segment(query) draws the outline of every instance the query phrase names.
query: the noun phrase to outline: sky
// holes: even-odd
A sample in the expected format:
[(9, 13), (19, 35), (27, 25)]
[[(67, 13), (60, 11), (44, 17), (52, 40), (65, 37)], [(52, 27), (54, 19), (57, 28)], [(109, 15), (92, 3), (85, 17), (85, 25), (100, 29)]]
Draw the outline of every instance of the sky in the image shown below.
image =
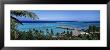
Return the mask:
[[(100, 10), (32, 10), (32, 12), (36, 14), (39, 18), (38, 20), (41, 21), (100, 21)], [(21, 21), (33, 21), (31, 18), (19, 17), (17, 18)]]

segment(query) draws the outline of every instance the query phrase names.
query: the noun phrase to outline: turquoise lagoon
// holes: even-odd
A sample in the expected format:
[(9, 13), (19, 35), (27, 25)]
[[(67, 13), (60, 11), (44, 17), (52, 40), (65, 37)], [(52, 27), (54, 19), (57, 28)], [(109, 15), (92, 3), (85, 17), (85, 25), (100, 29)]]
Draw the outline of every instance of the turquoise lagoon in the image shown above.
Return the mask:
[[(88, 23), (84, 22), (56, 22), (48, 23), (50, 22), (40, 23), (40, 22), (28, 23), (28, 22), (26, 24), (26, 22), (22, 24), (24, 25), (19, 24), (17, 27), (18, 30), (21, 31), (27, 31), (34, 28), (34, 29), (44, 31), (45, 34), (47, 34), (46, 31), (47, 28), (49, 31), (52, 29), (54, 33), (54, 34), (64, 32), (62, 31), (67, 31), (67, 29), (58, 28), (58, 26), (65, 26), (70, 27), (77, 28), (81, 30), (82, 29), (86, 29), (90, 26), (88, 25), (94, 25), (98, 27), (100, 27), (100, 23), (98, 22), (99, 23), (95, 22), (89, 22), (91, 23), (87, 22)], [(69, 31), (71, 31), (70, 29)]]

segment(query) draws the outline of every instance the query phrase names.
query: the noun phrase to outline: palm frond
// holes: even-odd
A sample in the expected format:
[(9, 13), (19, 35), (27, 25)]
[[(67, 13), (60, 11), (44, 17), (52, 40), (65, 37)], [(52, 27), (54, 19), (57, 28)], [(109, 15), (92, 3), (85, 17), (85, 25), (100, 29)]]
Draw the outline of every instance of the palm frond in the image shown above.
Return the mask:
[(34, 13), (30, 11), (22, 10), (12, 10), (10, 11), (11, 15), (15, 15), (17, 18), (17, 16), (22, 17), (22, 16), (27, 17), (29, 17), (35, 20), (35, 19), (39, 19), (37, 15)]
[(14, 22), (19, 23), (23, 25), (21, 21), (20, 21), (14, 17), (10, 16), (12, 17), (10, 18), (14, 20)]

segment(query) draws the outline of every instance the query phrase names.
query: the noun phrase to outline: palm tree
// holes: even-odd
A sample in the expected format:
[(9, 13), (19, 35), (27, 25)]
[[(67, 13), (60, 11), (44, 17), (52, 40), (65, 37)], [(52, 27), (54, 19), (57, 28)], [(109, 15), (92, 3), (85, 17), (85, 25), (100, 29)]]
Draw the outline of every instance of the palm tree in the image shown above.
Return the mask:
[(10, 12), (11, 24), (11, 39), (17, 39), (18, 35), (17, 31), (16, 30), (17, 24), (20, 24), (18, 23), (22, 24), (22, 22), (18, 19), (15, 17), (28, 17), (34, 19), (32, 20), (39, 19), (37, 15), (34, 13), (30, 11), (24, 10), (11, 10)]
[(11, 19), (12, 19), (21, 24), (23, 24), (15, 17), (29, 17), (35, 20), (36, 18), (39, 19), (37, 15), (34, 13), (30, 11), (22, 10), (11, 10), (10, 15), (11, 15)]

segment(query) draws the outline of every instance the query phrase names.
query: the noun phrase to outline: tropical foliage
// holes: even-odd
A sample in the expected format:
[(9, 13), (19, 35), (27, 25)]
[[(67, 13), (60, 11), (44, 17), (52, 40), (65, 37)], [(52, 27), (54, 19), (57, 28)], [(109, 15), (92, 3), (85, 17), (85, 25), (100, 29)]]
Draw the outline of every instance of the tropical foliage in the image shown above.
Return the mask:
[(17, 32), (16, 28), (18, 24), (22, 24), (23, 23), (16, 18), (17, 17), (29, 17), (33, 19), (33, 20), (38, 19), (39, 19), (37, 15), (34, 13), (30, 11), (22, 10), (11, 10), (10, 12), (11, 24), (11, 39), (17, 39), (19, 34), (19, 32)]
[(34, 19), (32, 20), (39, 19), (37, 15), (34, 13), (30, 11), (22, 10), (11, 10), (11, 15), (10, 13), (11, 21), (11, 40), (100, 40), (100, 27), (97, 27), (94, 25), (89, 26), (88, 29), (85, 30), (85, 29), (80, 30), (88, 33), (90, 34), (81, 34), (77, 36), (72, 36), (72, 33), (74, 32), (70, 31), (67, 30), (60, 33), (58, 32), (55, 34), (52, 29), (48, 30), (50, 29), (46, 29), (46, 33), (48, 34), (45, 34), (45, 32), (41, 30), (38, 30), (34, 29), (34, 28), (27, 31), (20, 31), (16, 29), (18, 25), (18, 24), (22, 24), (23, 25), (21, 21), (16, 18), (17, 17), (28, 17)]
[[(65, 31), (61, 33), (58, 33), (56, 35), (54, 35), (54, 33), (53, 33), (52, 29), (50, 30), (47, 29), (48, 31), (47, 32), (48, 32), (48, 35), (45, 35), (45, 32), (41, 31), (41, 30), (36, 30), (36, 29), (33, 29), (26, 32), (25, 31), (19, 31), (19, 30), (16, 30), (17, 33), (19, 33), (18, 38), (16, 40), (100, 40), (100, 33), (96, 33), (94, 32), (94, 33), (89, 33), (89, 34), (81, 34), (77, 36), (72, 36), (72, 31), (67, 31), (68, 32)], [(90, 31), (91, 29), (86, 29)], [(54, 38), (53, 36), (55, 36)], [(96, 28), (99, 29), (99, 28)], [(64, 34), (64, 35), (61, 35)], [(86, 30), (85, 30), (86, 31)], [(14, 40), (15, 40), (15, 39)]]

